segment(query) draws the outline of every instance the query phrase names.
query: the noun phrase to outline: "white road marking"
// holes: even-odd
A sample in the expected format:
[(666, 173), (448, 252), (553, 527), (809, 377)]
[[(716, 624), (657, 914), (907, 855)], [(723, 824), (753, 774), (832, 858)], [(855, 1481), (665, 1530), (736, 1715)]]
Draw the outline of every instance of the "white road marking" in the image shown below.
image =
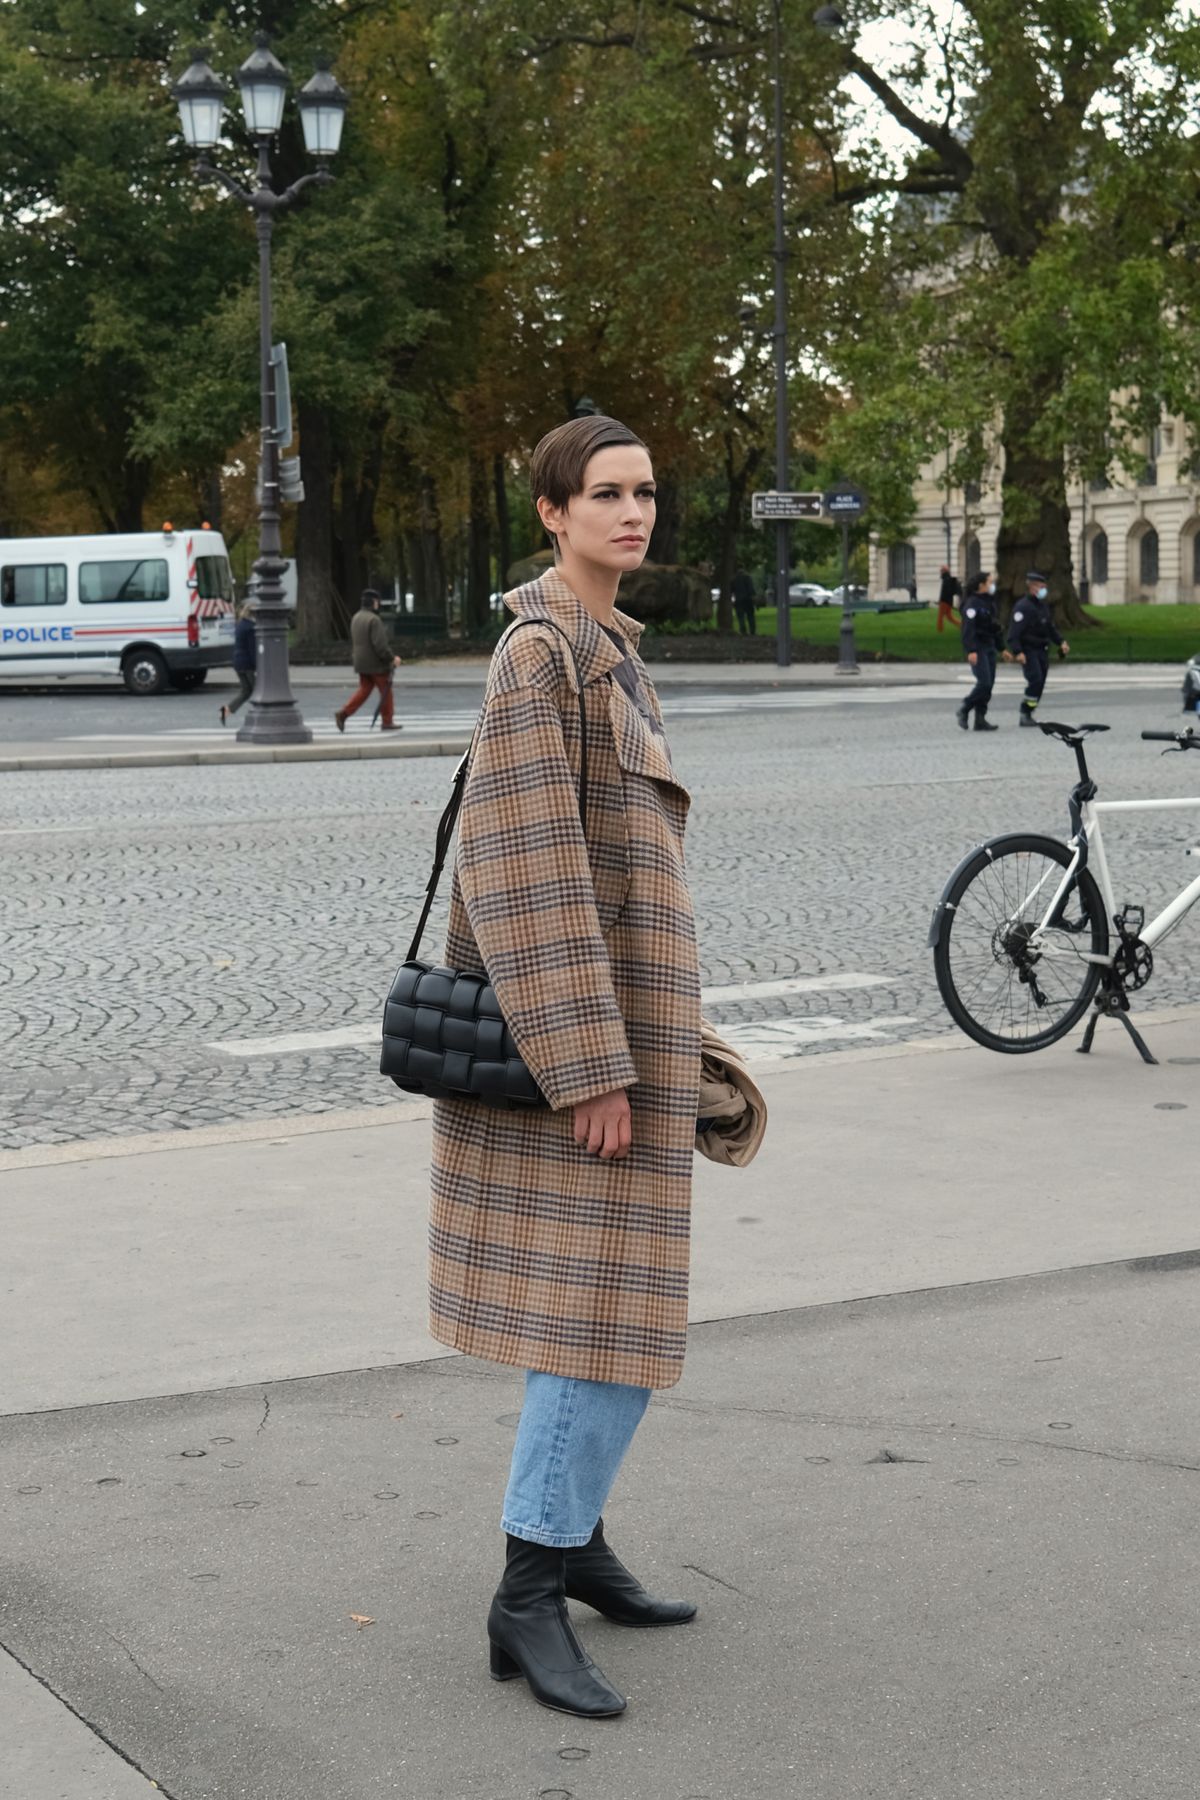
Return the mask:
[[(290, 1054), (379, 1044), (381, 1033), (381, 1021), (266, 1037), (220, 1040), (207, 1047), (238, 1057)], [(863, 973), (847, 972), (704, 989), (703, 1004), (712, 1004), (779, 997), (815, 991), (848, 991), (892, 984), (892, 979)], [(779, 1021), (780, 1026), (800, 1025), (816, 1027), (816, 1035), (802, 1041), (822, 1041), (830, 1035), (828, 1018), (805, 1021)], [(879, 1026), (848, 1026), (841, 1035), (856, 1037), (873, 1034)], [(759, 1026), (729, 1026), (728, 1031), (759, 1030)]]
[(751, 1065), (798, 1055), (805, 1045), (847, 1041), (888, 1042), (890, 1033), (896, 1029), (918, 1023), (914, 1018), (896, 1015), (877, 1021), (849, 1022), (835, 1016), (815, 1016), (810, 1018), (723, 1025), (719, 1028), (721, 1037)]
[(893, 978), (854, 972), (831, 972), (826, 974), (746, 983), (705, 989), (703, 993), (704, 1005), (779, 997), (800, 993), (826, 991), (847, 991), (894, 984)]

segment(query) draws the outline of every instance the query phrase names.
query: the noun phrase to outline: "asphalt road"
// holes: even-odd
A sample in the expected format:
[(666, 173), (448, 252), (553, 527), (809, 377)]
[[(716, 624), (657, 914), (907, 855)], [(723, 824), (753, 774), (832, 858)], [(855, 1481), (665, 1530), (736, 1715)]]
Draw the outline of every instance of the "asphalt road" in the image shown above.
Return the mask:
[[(385, 1103), (397, 1095), (377, 1074), (375, 1047), (383, 997), (418, 910), (453, 762), (431, 757), (419, 761), (13, 773), (0, 777), (0, 835), (6, 870), (0, 941), (0, 1037), (10, 1050), (0, 1076), (0, 1149)], [(926, 1038), (952, 1030), (938, 1000), (925, 940), (931, 910), (950, 872), (973, 843), (1002, 830), (1032, 828), (1064, 835), (1073, 761), (1059, 744), (1015, 728), (1015, 689), (996, 710), (1004, 729), (987, 737), (955, 729), (952, 693), (666, 696), (674, 759), (694, 793), (689, 849), (708, 1009), (756, 1060), (869, 1043)], [(1096, 744), (1092, 765), (1107, 797), (1200, 792), (1200, 757), (1159, 759), (1137, 731), (1181, 722), (1174, 699), (1149, 690), (1072, 690), (1064, 680), (1054, 692), (1053, 712), (1109, 719), (1114, 731)], [(1200, 810), (1114, 821), (1109, 842), (1118, 898), (1159, 906), (1196, 871), (1182, 854), (1200, 835)], [(1200, 999), (1196, 912), (1163, 948), (1148, 1000), (1160, 1007)], [(438, 913), (425, 944), (435, 951), (441, 935)]]

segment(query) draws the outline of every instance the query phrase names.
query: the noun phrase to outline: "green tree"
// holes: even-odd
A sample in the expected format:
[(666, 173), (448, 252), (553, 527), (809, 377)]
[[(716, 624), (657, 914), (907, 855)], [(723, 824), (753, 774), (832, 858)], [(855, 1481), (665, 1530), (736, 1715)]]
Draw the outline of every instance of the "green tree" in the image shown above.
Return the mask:
[[(1045, 568), (1072, 621), (1081, 619), (1073, 577), (1065, 488), (1070, 475), (1096, 476), (1112, 459), (1133, 466), (1165, 404), (1200, 426), (1194, 380), (1195, 139), (1190, 137), (1200, 32), (1190, 9), (1167, 0), (1037, 0), (965, 0), (950, 21), (926, 5), (866, 7), (855, 23), (888, 20), (894, 58), (873, 60), (848, 37), (826, 48), (826, 66), (851, 78), (819, 126), (829, 150), (828, 203), (869, 217), (878, 233), (867, 313), (832, 351), (853, 400), (832, 434), (831, 451), (871, 482), (876, 527), (901, 534), (911, 518), (911, 484), (920, 464), (951, 442), (950, 481), (978, 479), (990, 439), (1002, 457), (1003, 513), (998, 549), (1001, 588), (1018, 592), (1027, 566)], [(890, 142), (851, 129), (866, 94), (890, 121)]]

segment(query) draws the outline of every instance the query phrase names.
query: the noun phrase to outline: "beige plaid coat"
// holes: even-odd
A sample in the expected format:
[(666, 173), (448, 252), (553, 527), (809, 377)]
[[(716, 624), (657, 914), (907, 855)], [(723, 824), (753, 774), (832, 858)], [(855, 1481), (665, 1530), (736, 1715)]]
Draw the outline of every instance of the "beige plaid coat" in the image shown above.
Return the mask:
[[(460, 815), (446, 960), (450, 966), (486, 971), (527, 1064), (550, 1102), (550, 1109), (500, 1112), (471, 1101), (439, 1101), (434, 1108), (430, 1273), (431, 1329), (437, 1340), (473, 1356), (579, 1378), (665, 1389), (681, 1376), (686, 1334), (691, 1184), (700, 1060), (700, 992), (694, 924), (682, 849), (689, 796), (674, 775), (666, 748), (610, 673), (621, 655), (559, 576), (552, 572), (505, 597), (517, 617), (552, 617), (571, 637), (584, 683), (589, 754), (587, 847), (577, 805), (580, 735), (576, 678), (566, 644), (556, 630), (525, 628), (502, 638), (492, 661), (483, 715)], [(620, 1088), (629, 1090), (633, 1148), (625, 1161), (601, 1162), (573, 1141), (573, 1105)], [(613, 623), (634, 649), (642, 628), (618, 612)], [(648, 702), (659, 718), (657, 699), (639, 662)]]

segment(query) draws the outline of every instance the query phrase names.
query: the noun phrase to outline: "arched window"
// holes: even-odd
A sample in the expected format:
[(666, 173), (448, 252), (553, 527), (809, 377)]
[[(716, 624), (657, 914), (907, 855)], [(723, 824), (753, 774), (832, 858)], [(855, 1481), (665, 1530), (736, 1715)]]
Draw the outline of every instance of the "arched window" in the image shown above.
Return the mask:
[(982, 563), (980, 542), (976, 536), (971, 536), (967, 542), (965, 564), (966, 562), (965, 572), (967, 579), (981, 573)]
[(1193, 585), (1200, 586), (1200, 529), (1193, 535), (1192, 544), (1192, 555)]
[(889, 589), (908, 589), (915, 580), (915, 548), (909, 544), (894, 544), (888, 548), (888, 572), (887, 585)]
[(1139, 568), (1140, 584), (1147, 587), (1156, 585), (1159, 577), (1159, 542), (1157, 530), (1151, 528), (1142, 535), (1139, 546)]
[(1101, 530), (1096, 533), (1091, 542), (1091, 568), (1090, 577), (1093, 585), (1105, 585), (1109, 578), (1108, 561), (1109, 563), (1108, 542), (1106, 533)]

